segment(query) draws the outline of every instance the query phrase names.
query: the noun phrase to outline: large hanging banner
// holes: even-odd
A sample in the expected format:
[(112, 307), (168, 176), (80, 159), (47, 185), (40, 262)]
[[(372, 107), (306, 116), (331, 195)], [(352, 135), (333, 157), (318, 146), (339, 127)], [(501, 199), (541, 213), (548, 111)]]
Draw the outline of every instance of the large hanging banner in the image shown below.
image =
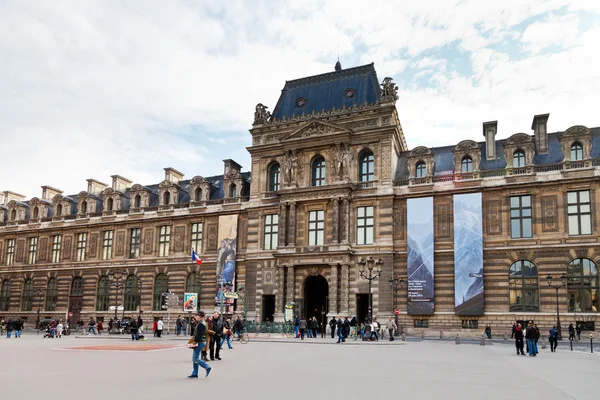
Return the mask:
[(482, 222), (482, 196), (480, 192), (471, 194), (454, 195), (454, 258), (455, 280), (455, 313), (459, 315), (470, 316), (483, 315), (484, 311), (483, 253)]
[(407, 221), (408, 243), (407, 267), (408, 301), (408, 313), (414, 315), (432, 315), (434, 311), (434, 240), (433, 217), (433, 197), (407, 199)]
[(232, 314), (234, 310), (235, 299), (225, 297), (223, 293), (235, 291), (236, 254), (237, 244), (237, 232), (238, 214), (219, 216), (218, 240), (219, 246), (217, 257), (217, 269), (216, 273), (217, 281), (217, 293), (215, 299), (217, 309), (220, 310), (221, 306), (221, 302), (223, 302), (223, 313)]

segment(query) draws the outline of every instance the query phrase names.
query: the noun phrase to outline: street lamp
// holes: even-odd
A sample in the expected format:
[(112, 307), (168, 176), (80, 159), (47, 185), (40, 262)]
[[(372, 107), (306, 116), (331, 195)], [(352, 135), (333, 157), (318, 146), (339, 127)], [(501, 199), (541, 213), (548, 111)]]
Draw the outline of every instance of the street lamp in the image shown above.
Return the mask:
[(559, 309), (559, 300), (558, 293), (559, 289), (566, 285), (567, 277), (563, 275), (555, 279), (559, 280), (557, 284), (552, 284), (555, 278), (550, 275), (549, 274), (546, 278), (549, 286), (555, 289), (556, 293), (556, 299), (557, 329), (558, 333), (557, 334), (557, 339), (562, 341), (561, 328)]
[(120, 330), (117, 321), (117, 316), (119, 295), (120, 289), (124, 288), (123, 278), (127, 276), (128, 272), (124, 270), (122, 271), (113, 271), (108, 273), (109, 281), (110, 281), (109, 286), (115, 288), (115, 313), (113, 323), (110, 329), (109, 334), (120, 334)]
[(45, 294), (46, 289), (39, 288), (35, 288), (37, 289), (34, 289), (34, 293), (38, 298), (37, 318), (36, 319), (36, 334), (39, 334), (40, 314), (40, 311), (42, 299), (44, 294)]
[(381, 275), (383, 262), (381, 259), (375, 259), (372, 257), (370, 257), (366, 260), (361, 258), (358, 263), (361, 267), (360, 272), (361, 277), (368, 280), (369, 288), (369, 301), (368, 318), (368, 322), (371, 323), (372, 321), (372, 281), (376, 279)]
[(389, 282), (390, 289), (394, 291), (394, 297), (395, 319), (396, 329), (394, 333), (395, 336), (398, 336), (398, 313), (396, 312), (398, 309), (397, 295), (399, 290), (404, 287), (405, 280), (395, 275), (389, 279), (388, 284)]

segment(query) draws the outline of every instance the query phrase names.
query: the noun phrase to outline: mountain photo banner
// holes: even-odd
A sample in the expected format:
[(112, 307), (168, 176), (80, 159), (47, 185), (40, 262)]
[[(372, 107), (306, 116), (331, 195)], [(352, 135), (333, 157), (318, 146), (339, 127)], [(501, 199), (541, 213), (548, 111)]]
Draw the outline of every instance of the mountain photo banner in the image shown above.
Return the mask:
[(483, 254), (482, 219), (482, 197), (481, 193), (454, 195), (454, 254), (455, 288), (455, 314), (465, 316), (476, 316), (484, 314)]
[(433, 214), (433, 197), (407, 199), (407, 216), (408, 252), (407, 256), (408, 314), (415, 315), (432, 315), (434, 311), (434, 237)]

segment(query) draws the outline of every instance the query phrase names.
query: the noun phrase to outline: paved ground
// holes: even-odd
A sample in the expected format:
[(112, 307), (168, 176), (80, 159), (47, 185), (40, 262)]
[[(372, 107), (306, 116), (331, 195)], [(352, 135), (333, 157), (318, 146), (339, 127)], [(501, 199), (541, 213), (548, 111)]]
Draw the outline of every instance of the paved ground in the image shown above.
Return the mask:
[(87, 338), (43, 339), (29, 334), (19, 339), (0, 339), (0, 353), (4, 361), (0, 380), (3, 396), (16, 399), (34, 399), (60, 396), (61, 400), (78, 399), (107, 399), (116, 393), (116, 398), (135, 399), (161, 399), (221, 396), (212, 398), (274, 399), (373, 399), (395, 398), (448, 399), (482, 398), (489, 399), (598, 399), (597, 379), (600, 363), (600, 355), (578, 352), (561, 351), (555, 354), (545, 350), (536, 358), (515, 355), (513, 345), (501, 343), (483, 347), (473, 344), (455, 345), (451, 342), (429, 340), (395, 344), (350, 342), (340, 345), (328, 344), (320, 339), (309, 341), (254, 340), (245, 345), (237, 343), (234, 350), (224, 350), (223, 361), (213, 361), (214, 371), (208, 379), (189, 380), (185, 378), (191, 371), (191, 351), (184, 347), (185, 341), (168, 339), (140, 342)]

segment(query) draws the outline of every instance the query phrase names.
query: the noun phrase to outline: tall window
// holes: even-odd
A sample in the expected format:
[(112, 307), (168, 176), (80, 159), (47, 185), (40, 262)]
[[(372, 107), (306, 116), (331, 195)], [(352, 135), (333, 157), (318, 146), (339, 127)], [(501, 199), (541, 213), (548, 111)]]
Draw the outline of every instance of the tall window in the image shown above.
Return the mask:
[(9, 280), (5, 278), (2, 282), (2, 284), (0, 290), (0, 311), (8, 311), (10, 302), (10, 288), (11, 284)]
[(140, 236), (141, 232), (140, 228), (133, 228), (130, 232), (130, 253), (129, 257), (132, 258), (137, 258), (139, 257), (140, 247)]
[(53, 263), (58, 263), (60, 260), (62, 237), (61, 235), (55, 235), (52, 237), (52, 241), (51, 262)]
[(314, 160), (313, 160), (311, 169), (312, 171), (312, 183), (311, 181), (312, 186), (324, 186), (326, 183), (326, 163), (324, 157), (318, 157)]
[(527, 195), (525, 196), (514, 196), (510, 198), (511, 216), (511, 238), (532, 238), (532, 215), (531, 196)]
[(185, 292), (188, 293), (194, 293), (198, 294), (198, 298), (200, 298), (200, 294), (201, 284), (200, 276), (199, 274), (195, 272), (191, 272), (187, 277), (186, 281)]
[(39, 215), (39, 207), (36, 206), (33, 211), (33, 219), (38, 219)]
[(109, 306), (110, 294), (110, 286), (108, 276), (104, 275), (99, 278), (98, 283), (97, 292), (96, 311), (108, 311)]
[(591, 218), (590, 191), (586, 190), (582, 191), (568, 192), (568, 215), (569, 235), (587, 235), (592, 233)]
[(535, 312), (539, 311), (539, 298), (538, 271), (536, 265), (526, 260), (519, 260), (511, 265), (509, 273), (510, 307), (510, 311), (514, 311)]
[(62, 216), (62, 213), (63, 209), (62, 204), (58, 204), (56, 210), (56, 216)]
[(104, 231), (103, 234), (103, 248), (102, 259), (105, 260), (110, 260), (112, 257), (113, 235), (113, 231), (111, 230), (109, 231)]
[(427, 171), (426, 164), (423, 162), (419, 162), (416, 166), (416, 178), (422, 178), (426, 177)]
[(583, 258), (572, 260), (567, 269), (568, 306), (569, 312), (598, 312), (598, 293), (599, 283), (597, 266), (592, 260)]
[(516, 168), (525, 167), (525, 154), (522, 150), (518, 150), (513, 153), (513, 168)]
[(362, 153), (359, 159), (359, 181), (361, 182), (374, 181), (374, 154), (370, 151)]
[(202, 189), (200, 188), (196, 188), (194, 196), (195, 201), (202, 201)]
[(309, 245), (322, 245), (324, 242), (324, 211), (309, 211)]
[(124, 305), (125, 311), (135, 311), (139, 303), (138, 299), (139, 297), (139, 286), (137, 277), (134, 275), (129, 275), (125, 282), (125, 290)]
[(158, 274), (155, 279), (154, 289), (153, 296), (153, 311), (162, 311), (161, 307), (163, 303), (162, 302), (163, 293), (168, 293), (168, 280), (165, 274)]
[(159, 257), (168, 257), (169, 255), (170, 240), (171, 226), (161, 226), (159, 232)]
[(229, 197), (232, 198), (237, 198), (238, 196), (237, 186), (235, 184), (231, 184), (229, 190)]
[(76, 260), (79, 261), (83, 261), (85, 260), (85, 256), (87, 237), (87, 233), (78, 233), (77, 236), (77, 247)]
[(270, 166), (269, 171), (269, 191), (273, 191), (271, 192), (278, 191), (280, 188), (280, 165), (277, 163), (275, 163)]
[(570, 151), (570, 160), (573, 161), (579, 161), (583, 159), (583, 149), (582, 145), (578, 142), (572, 144)]
[(32, 309), (33, 287), (33, 283), (32, 279), (26, 279), (24, 283), (22, 294), (22, 298), (21, 309), (23, 311), (31, 311)]
[(17, 215), (16, 210), (13, 209), (11, 212), (11, 215), (10, 220), (12, 221), (16, 221)]
[(278, 214), (271, 214), (269, 215), (265, 215), (264, 226), (264, 250), (272, 250), (277, 248), (278, 244)]
[(14, 239), (8, 239), (7, 242), (6, 256), (5, 259), (6, 260), (5, 264), (8, 266), (12, 265), (14, 261), (15, 241)]
[(134, 199), (134, 207), (136, 208), (140, 208), (141, 206), (141, 197), (140, 195), (136, 195)]
[(461, 172), (464, 173), (472, 173), (473, 171), (473, 162), (472, 158), (467, 156), (462, 159), (461, 166)]
[(86, 214), (87, 212), (87, 202), (85, 201), (82, 202), (82, 207), (81, 212), (82, 214)]
[(36, 237), (31, 237), (30, 239), (29, 237), (28, 252), (28, 264), (35, 264), (36, 260), (37, 252), (37, 246), (38, 238)]
[(357, 207), (357, 245), (368, 245), (373, 244), (374, 232), (374, 206), (369, 206), (365, 207)]
[(170, 203), (170, 192), (168, 191), (166, 191), (163, 196), (163, 201), (164, 205), (169, 205)]
[(72, 281), (70, 295), (73, 296), (83, 296), (83, 279), (80, 277), (74, 277)]
[(109, 198), (107, 201), (107, 209), (108, 211), (112, 211), (113, 210), (114, 202), (112, 198)]
[(46, 290), (45, 309), (47, 311), (55, 311), (56, 309), (58, 291), (57, 288), (57, 281), (55, 278), (51, 278), (48, 282)]
[(191, 249), (195, 251), (197, 252), (195, 253), (201, 253), (202, 251), (203, 231), (203, 224), (201, 223), (193, 223), (191, 227)]

